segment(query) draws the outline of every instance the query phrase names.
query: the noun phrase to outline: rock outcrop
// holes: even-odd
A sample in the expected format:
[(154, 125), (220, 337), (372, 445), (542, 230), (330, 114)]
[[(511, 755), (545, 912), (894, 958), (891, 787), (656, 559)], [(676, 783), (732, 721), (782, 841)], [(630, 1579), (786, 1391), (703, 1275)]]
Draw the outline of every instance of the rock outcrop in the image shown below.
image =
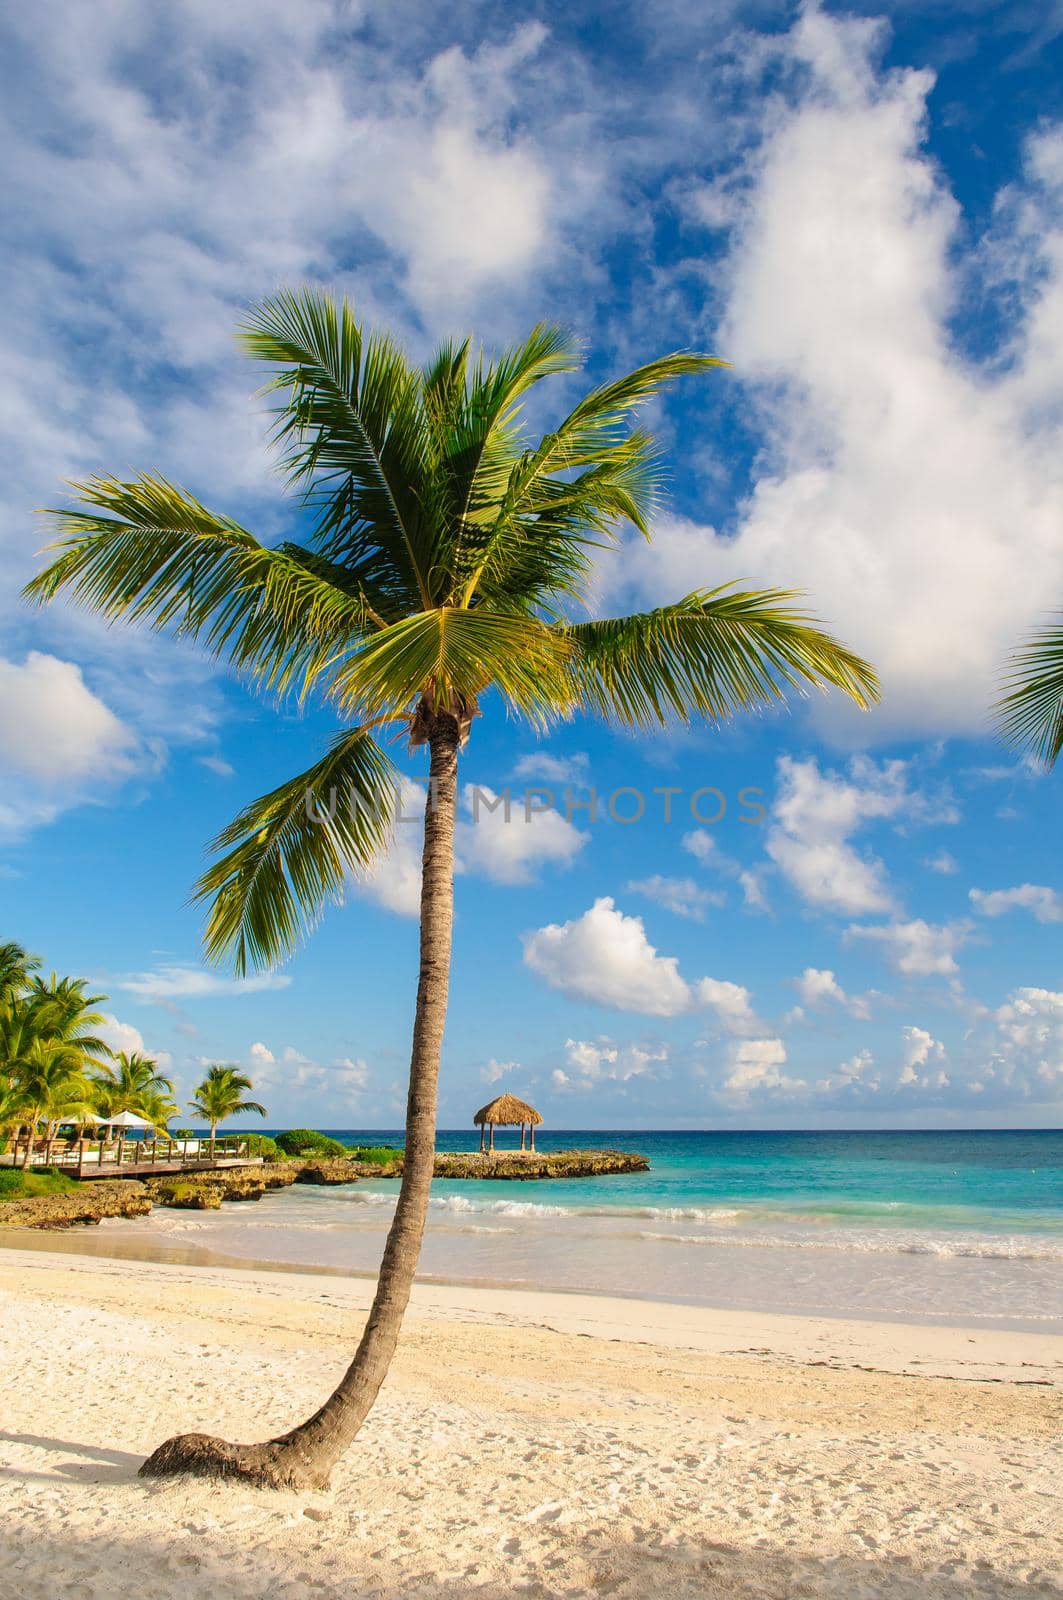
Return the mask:
[(637, 1153), (607, 1150), (578, 1150), (557, 1152), (443, 1153), (436, 1156), (434, 1172), (435, 1177), (455, 1179), (530, 1180), (589, 1177), (646, 1171), (650, 1169), (647, 1158)]
[(222, 1202), (223, 1194), (221, 1186), (202, 1179), (161, 1178), (147, 1181), (144, 1185), (153, 1203), (168, 1208), (200, 1210), (219, 1209)]
[(81, 1185), (77, 1190), (66, 1193), (17, 1198), (0, 1202), (0, 1227), (12, 1227), (57, 1230), (83, 1225), (95, 1225), (105, 1218), (127, 1218), (145, 1215), (152, 1209), (152, 1202), (144, 1184), (134, 1180), (114, 1180)]

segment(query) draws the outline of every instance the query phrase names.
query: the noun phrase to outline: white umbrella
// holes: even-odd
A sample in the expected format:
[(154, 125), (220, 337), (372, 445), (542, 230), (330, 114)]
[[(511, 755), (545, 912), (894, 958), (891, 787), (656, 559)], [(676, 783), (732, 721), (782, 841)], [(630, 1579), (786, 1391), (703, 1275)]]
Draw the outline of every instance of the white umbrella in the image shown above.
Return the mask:
[(129, 1111), (125, 1111), (110, 1117), (92, 1119), (100, 1124), (113, 1127), (149, 1129), (155, 1126), (152, 1122)]

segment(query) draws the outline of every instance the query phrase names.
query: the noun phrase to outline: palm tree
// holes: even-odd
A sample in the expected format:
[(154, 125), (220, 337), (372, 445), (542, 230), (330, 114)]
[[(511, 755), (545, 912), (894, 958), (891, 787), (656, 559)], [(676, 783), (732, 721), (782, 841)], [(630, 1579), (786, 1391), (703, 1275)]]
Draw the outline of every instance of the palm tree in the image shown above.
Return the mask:
[(0, 945), (0, 1005), (8, 1005), (28, 988), (33, 974), (39, 965), (39, 958), (26, 952), (24, 948), (11, 940)]
[(30, 1131), (24, 1165), (29, 1166), (34, 1134), (39, 1124), (44, 1122), (47, 1155), (60, 1123), (81, 1120), (91, 1113), (91, 1086), (62, 1041), (36, 1034), (24, 1056), (17, 1081), (25, 1102)]
[(995, 706), (1001, 731), (1011, 743), (1051, 768), (1063, 751), (1063, 622), (1055, 622), (1031, 637), (1025, 646), (1012, 657), (1005, 685), (1007, 691)]
[(105, 1021), (95, 1007), (106, 997), (86, 994), (85, 980), (58, 977), (54, 971), (48, 979), (32, 975), (25, 991), (0, 1012), (0, 1060), (25, 1093), (29, 1126), (25, 1165), (30, 1163), (33, 1140), (39, 1122), (46, 1121), (49, 1146), (59, 1121), (90, 1115), (92, 1090), (86, 1074), (112, 1055), (104, 1039), (94, 1031)]
[(266, 1117), (266, 1108), (256, 1101), (242, 1099), (243, 1094), (253, 1088), (252, 1081), (235, 1067), (223, 1064), (214, 1064), (209, 1067), (206, 1077), (197, 1087), (190, 1108), (209, 1123), (211, 1154), (213, 1158), (217, 1123), (241, 1113), (250, 1112)]
[(415, 368), (389, 337), (364, 330), (348, 304), (309, 290), (268, 300), (250, 314), (241, 334), (247, 351), (273, 368), (280, 467), (314, 516), (309, 542), (268, 546), (159, 476), (93, 479), (78, 486), (79, 506), (51, 513), (62, 536), (53, 561), (27, 588), (40, 603), (65, 592), (93, 611), (186, 635), (272, 693), (317, 693), (344, 725), (319, 762), (245, 808), (216, 841), (222, 853), (198, 885), (209, 907), (205, 944), (211, 958), (232, 957), (239, 972), (283, 959), (391, 835), (398, 774), (373, 734), (391, 726), (429, 750), (429, 803), (425, 809), (418, 982), (410, 1069), (403, 1176), (372, 1308), (354, 1360), (334, 1394), (308, 1422), (262, 1445), (237, 1446), (196, 1434), (166, 1442), (144, 1465), (146, 1475), (193, 1470), (288, 1486), (322, 1485), (372, 1406), (395, 1349), (421, 1246), (434, 1160), (437, 1082), (448, 993), (453, 912), (454, 831), (459, 754), (486, 699), (539, 728), (583, 710), (635, 729), (696, 717), (715, 723), (809, 685), (836, 687), (864, 707), (877, 695), (872, 668), (817, 626), (787, 592), (722, 589), (691, 594), (674, 604), (617, 620), (579, 620), (595, 561), (631, 524), (646, 537), (660, 482), (654, 441), (630, 419), (673, 380), (718, 363), (680, 351), (590, 391), (548, 435), (529, 439), (519, 413), (533, 386), (581, 365), (574, 340), (544, 325), (491, 362), (467, 343), (443, 345), (424, 369)]
[(159, 1071), (157, 1061), (137, 1052), (119, 1052), (112, 1062), (104, 1063), (91, 1079), (95, 1107), (99, 1115), (114, 1116), (126, 1110), (146, 1117), (145, 1103), (159, 1104), (163, 1096), (173, 1099), (174, 1083)]

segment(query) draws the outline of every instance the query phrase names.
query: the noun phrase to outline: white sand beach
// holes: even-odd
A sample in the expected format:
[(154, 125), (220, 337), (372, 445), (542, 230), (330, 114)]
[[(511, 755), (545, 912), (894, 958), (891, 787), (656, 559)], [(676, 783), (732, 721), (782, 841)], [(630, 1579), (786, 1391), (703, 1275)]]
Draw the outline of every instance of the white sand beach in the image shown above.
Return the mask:
[(146, 1452), (175, 1430), (204, 1427), (237, 1438), (262, 1437), (299, 1419), (327, 1394), (346, 1362), (371, 1290), (368, 1281), (289, 1273), (193, 1268), (30, 1250), (0, 1252), (0, 1343), (4, 1401), (0, 1434), (1, 1600), (107, 1600), (130, 1591), (160, 1600), (350, 1600), (354, 1597), (649, 1596), (696, 1597), (1001, 1597), (1063, 1594), (1063, 1343), (1049, 1335), (777, 1316), (580, 1296), (434, 1286), (418, 1289), (400, 1353), (378, 1405), (327, 1493), (292, 1495), (200, 1482), (141, 1484), (135, 1473)]

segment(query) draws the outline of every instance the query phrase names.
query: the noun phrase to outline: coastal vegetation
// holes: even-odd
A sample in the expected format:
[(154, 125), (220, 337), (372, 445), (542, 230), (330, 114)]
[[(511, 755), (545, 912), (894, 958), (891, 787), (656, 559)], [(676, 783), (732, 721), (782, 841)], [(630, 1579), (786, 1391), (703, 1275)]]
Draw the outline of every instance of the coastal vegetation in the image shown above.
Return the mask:
[(212, 1152), (215, 1144), (217, 1127), (223, 1121), (241, 1113), (252, 1113), (264, 1117), (267, 1109), (258, 1102), (244, 1097), (253, 1087), (251, 1079), (234, 1066), (217, 1063), (209, 1067), (206, 1075), (194, 1092), (191, 1108), (208, 1123), (210, 1145)]
[(591, 390), (542, 438), (527, 434), (521, 410), (532, 389), (581, 366), (574, 337), (542, 324), (493, 361), (464, 342), (443, 344), (424, 367), (413, 366), (390, 336), (363, 328), (348, 303), (308, 290), (276, 296), (251, 313), (242, 330), (243, 347), (270, 369), (281, 472), (303, 499), (311, 520), (307, 541), (270, 545), (158, 475), (94, 478), (77, 485), (77, 506), (51, 513), (61, 539), (27, 592), (41, 604), (62, 595), (113, 622), (122, 619), (186, 637), (271, 695), (316, 696), (336, 713), (340, 728), (318, 763), (246, 806), (216, 841), (220, 854), (198, 885), (208, 908), (206, 950), (242, 972), (283, 960), (391, 836), (399, 778), (382, 742), (400, 732), (429, 756), (420, 911), (420, 965), (414, 1014), (402, 1180), (370, 1313), (355, 1356), (335, 1392), (306, 1422), (258, 1445), (237, 1445), (201, 1434), (180, 1435), (159, 1447), (141, 1469), (149, 1476), (188, 1471), (236, 1476), (276, 1486), (322, 1485), (372, 1407), (393, 1356), (417, 1267), (435, 1162), (437, 1084), (450, 977), (458, 768), (474, 719), (494, 708), (537, 730), (582, 712), (634, 730), (697, 719), (714, 724), (812, 687), (837, 689), (864, 708), (877, 693), (873, 669), (810, 619), (791, 592), (724, 587), (624, 618), (588, 619), (591, 568), (629, 526), (646, 538), (660, 488), (659, 450), (634, 414), (675, 382), (722, 364), (705, 355), (676, 351)]
[[(62, 1126), (82, 1133), (130, 1112), (158, 1134), (168, 1136), (168, 1123), (178, 1113), (174, 1085), (155, 1059), (141, 1052), (113, 1051), (103, 1034), (107, 1020), (99, 1008), (108, 997), (89, 993), (86, 979), (39, 975), (40, 960), (12, 940), (0, 946), (0, 1150), (16, 1135), (24, 1138), (23, 1163), (29, 1168), (34, 1140), (43, 1139), (46, 1161)], [(240, 1113), (266, 1114), (263, 1106), (247, 1097), (252, 1081), (233, 1066), (215, 1063), (198, 1086), (191, 1106), (209, 1125), (212, 1148), (218, 1123)], [(279, 1153), (272, 1140), (258, 1136), (260, 1144), (252, 1153), (275, 1159)]]
[(275, 1143), (283, 1155), (292, 1157), (317, 1156), (343, 1157), (348, 1154), (347, 1148), (340, 1142), (312, 1129), (301, 1128), (283, 1132), (277, 1135)]

